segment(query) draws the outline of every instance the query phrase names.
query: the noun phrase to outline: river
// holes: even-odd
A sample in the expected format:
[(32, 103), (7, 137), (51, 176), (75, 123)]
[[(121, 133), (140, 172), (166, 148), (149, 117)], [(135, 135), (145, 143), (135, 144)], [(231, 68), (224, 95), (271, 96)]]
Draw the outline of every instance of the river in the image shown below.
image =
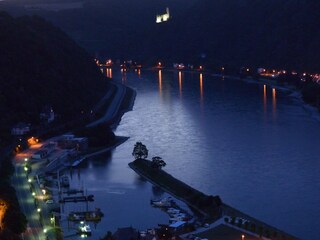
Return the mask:
[[(317, 239), (316, 233), (320, 217), (320, 179), (318, 175), (320, 167), (319, 149), (320, 143), (320, 125), (317, 111), (305, 105), (290, 92), (275, 89), (260, 83), (211, 76), (206, 74), (171, 71), (147, 71), (124, 73), (113, 71), (113, 79), (133, 88), (138, 92), (132, 112), (125, 113), (116, 131), (117, 135), (131, 137), (128, 141), (116, 148), (110, 155), (90, 160), (82, 166), (79, 175), (73, 174), (72, 183), (74, 187), (83, 187), (91, 194), (95, 194), (95, 202), (89, 205), (90, 208), (100, 207), (105, 215), (94, 232), (93, 239), (99, 239), (109, 230), (114, 231), (119, 227), (133, 226), (141, 230), (157, 226), (158, 223), (168, 223), (168, 216), (160, 210), (151, 207), (149, 203), (150, 199), (162, 196), (161, 192), (139, 177), (126, 165), (133, 160), (131, 155), (135, 141), (142, 141), (149, 150), (149, 157), (160, 156), (167, 162), (165, 170), (181, 180), (207, 194), (219, 195), (224, 202), (256, 218), (305, 240)], [(77, 205), (77, 210), (84, 210), (84, 206)]]

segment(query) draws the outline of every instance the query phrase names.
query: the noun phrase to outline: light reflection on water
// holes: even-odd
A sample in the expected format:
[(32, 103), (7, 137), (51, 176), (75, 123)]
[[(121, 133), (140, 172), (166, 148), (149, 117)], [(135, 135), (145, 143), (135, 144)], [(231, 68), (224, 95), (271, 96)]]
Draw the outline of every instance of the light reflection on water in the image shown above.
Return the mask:
[(273, 113), (274, 120), (276, 117), (276, 112), (277, 108), (276, 103), (277, 105), (276, 100), (276, 90), (274, 87), (272, 90), (272, 99)]
[(161, 98), (162, 95), (162, 70), (159, 70), (158, 72), (159, 86), (159, 94)]
[(182, 94), (182, 73), (180, 70), (178, 74), (179, 84), (179, 88), (180, 98)]
[[(304, 239), (315, 239), (315, 233), (306, 229), (316, 229), (316, 223), (320, 216), (318, 205), (320, 201), (320, 181), (318, 176), (319, 162), (320, 126), (301, 105), (287, 94), (262, 84), (248, 83), (236, 80), (214, 78), (206, 74), (162, 71), (142, 72), (139, 80), (137, 74), (127, 73), (125, 83), (138, 91), (133, 111), (126, 113), (117, 129), (116, 134), (131, 137), (128, 141), (117, 148), (110, 157), (99, 161), (91, 161), (85, 169), (81, 170), (81, 182), (95, 194), (95, 204), (107, 213), (104, 230), (131, 225), (141, 229), (167, 222), (167, 216), (159, 210), (150, 208), (148, 202), (154, 194), (151, 185), (139, 178), (126, 164), (132, 160), (131, 152), (135, 141), (141, 141), (148, 146), (150, 157), (160, 155), (167, 163), (166, 170), (178, 178), (208, 194), (220, 195), (223, 201), (251, 215), (298, 236)], [(114, 72), (114, 78), (122, 81), (123, 74)], [(137, 212), (145, 214), (145, 218), (138, 217)]]
[(203, 104), (203, 100), (204, 96), (203, 91), (203, 75), (201, 72), (199, 76), (200, 84), (200, 98), (201, 106)]

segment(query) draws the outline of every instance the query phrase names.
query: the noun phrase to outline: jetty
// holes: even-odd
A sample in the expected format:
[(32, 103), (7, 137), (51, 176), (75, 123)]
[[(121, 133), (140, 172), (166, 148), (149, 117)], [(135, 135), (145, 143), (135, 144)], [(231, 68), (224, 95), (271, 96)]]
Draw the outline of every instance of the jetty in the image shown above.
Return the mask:
[(97, 222), (101, 221), (101, 219), (104, 215), (99, 208), (97, 208), (93, 211), (89, 211), (79, 212), (74, 211), (69, 213), (68, 218), (69, 221), (78, 222), (82, 221), (93, 222)]
[(157, 185), (176, 198), (186, 203), (187, 205), (200, 214), (208, 221), (213, 221), (221, 217), (222, 213), (222, 207), (221, 209), (222, 202), (219, 196), (209, 196), (197, 190), (177, 179), (172, 176), (164, 171), (160, 169), (152, 167), (151, 161), (142, 159), (138, 159), (133, 162), (129, 163), (129, 165), (135, 172), (149, 180), (152, 184)]
[(83, 194), (85, 192), (82, 190), (74, 189), (70, 189), (61, 193), (69, 195), (74, 195), (79, 193)]
[(94, 195), (89, 195), (87, 196), (79, 196), (67, 197), (63, 197), (60, 201), (59, 199), (59, 203), (77, 202), (90, 202), (94, 201)]
[(128, 164), (133, 170), (153, 184), (160, 187), (165, 191), (176, 198), (184, 202), (193, 210), (202, 215), (203, 222), (205, 222), (208, 228), (204, 228), (193, 233), (210, 231), (209, 225), (213, 226), (217, 223), (222, 222), (239, 230), (248, 232), (262, 238), (269, 237), (271, 233), (277, 237), (273, 239), (287, 239), (294, 240), (298, 238), (250, 216), (222, 202), (219, 196), (209, 196), (191, 187), (167, 173), (161, 169), (155, 168), (152, 167), (151, 161), (142, 159), (138, 159)]

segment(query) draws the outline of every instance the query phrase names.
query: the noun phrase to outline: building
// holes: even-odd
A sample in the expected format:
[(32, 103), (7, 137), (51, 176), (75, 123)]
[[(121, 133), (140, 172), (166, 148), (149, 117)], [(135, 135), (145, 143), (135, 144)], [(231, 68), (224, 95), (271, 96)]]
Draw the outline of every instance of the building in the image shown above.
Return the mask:
[(39, 150), (37, 151), (33, 154), (31, 158), (33, 159), (40, 160), (45, 158), (49, 155), (48, 154), (47, 150)]
[(41, 121), (44, 123), (49, 123), (53, 122), (55, 118), (55, 114), (52, 108), (50, 107), (45, 107), (42, 112), (41, 112), (39, 116)]
[(139, 239), (139, 232), (135, 229), (131, 227), (127, 227), (125, 228), (118, 228), (118, 229), (113, 235), (113, 239), (118, 240), (135, 240)]
[(23, 135), (24, 135), (30, 132), (30, 128), (31, 124), (27, 124), (27, 123), (20, 122), (11, 129), (11, 134), (16, 136)]
[(156, 23), (160, 23), (168, 21), (170, 18), (170, 14), (168, 6), (166, 9), (166, 13), (161, 15), (157, 15), (156, 18)]
[(51, 142), (47, 144), (46, 144), (41, 147), (43, 150), (47, 151), (48, 154), (52, 153), (56, 148), (56, 146), (57, 146), (55, 142)]
[(76, 138), (74, 135), (70, 134), (71, 135), (63, 135), (57, 142), (59, 147), (63, 149), (75, 149), (78, 151), (84, 151), (88, 149), (88, 139), (84, 137), (80, 138)]
[(186, 222), (184, 221), (178, 221), (174, 223), (173, 222), (170, 226), (169, 224), (169, 229), (174, 233), (182, 233), (186, 224)]

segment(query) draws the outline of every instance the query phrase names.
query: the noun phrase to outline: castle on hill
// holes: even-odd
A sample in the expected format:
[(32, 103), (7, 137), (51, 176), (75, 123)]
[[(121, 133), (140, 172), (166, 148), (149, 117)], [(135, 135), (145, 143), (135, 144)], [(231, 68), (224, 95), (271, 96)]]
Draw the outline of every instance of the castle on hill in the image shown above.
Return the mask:
[(166, 13), (165, 13), (161, 15), (157, 15), (156, 18), (156, 23), (160, 23), (168, 21), (170, 18), (170, 14), (168, 6), (166, 9)]

